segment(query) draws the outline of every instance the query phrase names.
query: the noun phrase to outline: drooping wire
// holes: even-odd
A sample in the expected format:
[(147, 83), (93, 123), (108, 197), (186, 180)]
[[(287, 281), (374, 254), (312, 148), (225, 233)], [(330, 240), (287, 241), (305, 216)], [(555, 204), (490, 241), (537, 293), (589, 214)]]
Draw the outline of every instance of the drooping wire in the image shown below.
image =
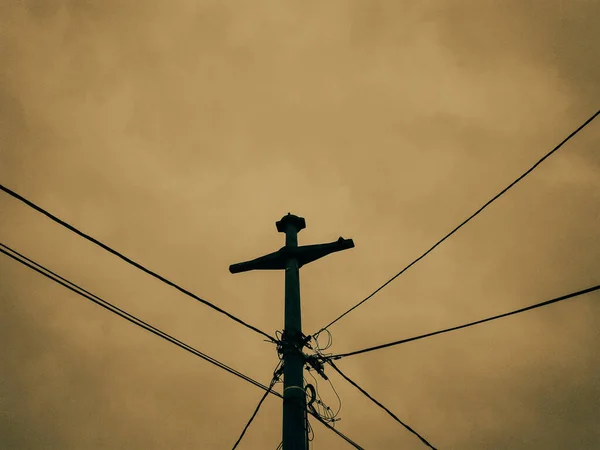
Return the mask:
[(262, 404), (271, 391), (277, 381), (280, 377), (282, 373), (282, 366), (281, 362), (279, 362), (273, 373), (272, 379), (268, 387), (268, 389), (261, 398), (252, 415), (242, 431), (238, 439), (234, 445), (232, 450), (235, 450), (238, 446), (252, 422), (256, 416)]
[(209, 356), (140, 319), (95, 295), (38, 263), (5, 245), (0, 242), (0, 252), (8, 256), (14, 260), (30, 268), (44, 276), (111, 312), (140, 327), (205, 360), (250, 383), (264, 390), (269, 389), (265, 386), (242, 373)]
[(220, 313), (228, 317), (238, 323), (264, 336), (272, 342), (275, 342), (275, 338), (240, 319), (228, 312), (208, 301), (203, 299), (173, 282), (136, 262), (114, 249), (91, 236), (83, 232), (27, 199), (10, 189), (0, 184), (0, 189), (9, 195), (25, 204), (44, 215), (56, 223), (66, 228), (70, 231), (91, 242), (140, 270), (168, 285), (176, 289), (182, 293), (194, 299)]
[(338, 406), (335, 412), (328, 406), (324, 402), (319, 390), (319, 383), (317, 379), (313, 374), (311, 368), (307, 366), (306, 369), (313, 381), (312, 387), (314, 385), (315, 393), (315, 403), (318, 407), (313, 407), (315, 411), (321, 418), (334, 426), (336, 422), (340, 420), (338, 417), (342, 407), (342, 402), (330, 379), (327, 380), (331, 387), (338, 400)]
[(426, 256), (442, 243), (475, 217), (496, 200), (533, 171), (542, 163), (596, 118), (600, 113), (600, 109), (550, 151), (547, 153), (526, 171), (472, 214), (420, 256), (408, 265), (368, 296), (315, 333), (313, 336), (317, 336), (323, 331), (357, 308), (375, 295), (381, 290), (414, 265)]
[(336, 419), (340, 412), (342, 408), (342, 401), (338, 393), (330, 379), (328, 377), (328, 382), (331, 388), (338, 400), (338, 407), (337, 411), (333, 414), (333, 420), (337, 420)]
[[(155, 327), (132, 315), (75, 284), (4, 244), (0, 243), (0, 252), (51, 280), (79, 295), (128, 321), (185, 350), (238, 377), (271, 394), (283, 399), (282, 395), (259, 382), (190, 346)], [(363, 448), (341, 432), (335, 429), (311, 411), (309, 411), (318, 421), (354, 447), (360, 450), (364, 450)]]
[(344, 434), (337, 429), (335, 428), (320, 417), (312, 412), (309, 413), (314, 416), (313, 417), (327, 428), (334, 432), (335, 433), (355, 448), (359, 450), (364, 450), (364, 448), (352, 440)]
[[(307, 428), (307, 439), (309, 444), (314, 441), (314, 432), (307, 416), (306, 420)], [(309, 447), (309, 445), (306, 446)]]
[(328, 341), (327, 344), (323, 347), (320, 346), (319, 339), (319, 335), (317, 335), (313, 336), (315, 341), (316, 351), (321, 353), (327, 350), (331, 347), (333, 340), (331, 333), (326, 329), (321, 330), (327, 332), (328, 337)]
[(381, 403), (375, 399), (367, 392), (357, 384), (345, 375), (332, 361), (327, 361), (342, 377), (356, 388), (368, 398), (378, 406), (388, 413), (391, 417), (399, 423), (410, 432), (419, 438), (421, 442), (430, 448), (436, 450), (425, 438), (418, 433), (412, 428), (402, 421), (393, 413)]
[(539, 303), (498, 315), (468, 323), (461, 325), (421, 335), (363, 349), (331, 356), (323, 358), (337, 360), (346, 357), (356, 355), (390, 347), (425, 338), (449, 332), (458, 330), (476, 325), (506, 317), (542, 307), (592, 292), (600, 289), (600, 284), (592, 287), (568, 294)]

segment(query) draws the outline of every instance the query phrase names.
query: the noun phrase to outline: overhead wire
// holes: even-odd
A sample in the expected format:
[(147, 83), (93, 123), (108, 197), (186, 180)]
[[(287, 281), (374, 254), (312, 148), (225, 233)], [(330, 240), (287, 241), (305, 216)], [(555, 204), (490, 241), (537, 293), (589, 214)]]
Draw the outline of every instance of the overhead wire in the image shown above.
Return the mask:
[(420, 439), (420, 441), (431, 449), (436, 450), (425, 438), (408, 425), (401, 420), (392, 412), (386, 407), (374, 398), (366, 391), (356, 383), (344, 374), (331, 360), (327, 362), (347, 381), (378, 406), (388, 413), (391, 417), (399, 423), (410, 432)]
[(311, 415), (318, 421), (326, 427), (335, 433), (344, 440), (355, 448), (359, 450), (365, 450), (364, 448), (355, 442), (337, 429), (335, 428), (320, 417), (314, 413), (310, 412)]
[(338, 421), (337, 416), (341, 408), (341, 400), (338, 410), (334, 413), (332, 409), (325, 404), (319, 391), (318, 386), (318, 382), (312, 373), (308, 371), (309, 375), (313, 378), (314, 384), (309, 384), (307, 379), (305, 377), (304, 379), (306, 387), (311, 387), (314, 391), (314, 402), (309, 402), (307, 405), (307, 410), (312, 411), (320, 417), (327, 422), (331, 424), (335, 427), (335, 422)]
[(316, 332), (313, 336), (317, 336), (322, 332), (337, 322), (342, 318), (366, 302), (389, 284), (426, 256), (442, 243), (475, 217), (496, 200), (533, 171), (543, 162), (562, 147), (566, 143), (596, 118), (600, 113), (600, 109), (550, 151), (547, 153), (532, 166), (520, 176), (497, 194), (447, 234), (424, 253), (405, 267), (399, 272), (368, 296)]
[(199, 357), (260, 388), (266, 391), (267, 387), (244, 374), (234, 369), (170, 335), (131, 314), (70, 281), (4, 244), (0, 242), (0, 252), (4, 254), (68, 289), (126, 320), (144, 329)]
[(240, 324), (264, 336), (272, 342), (276, 342), (276, 339), (268, 334), (208, 301), (201, 298), (195, 294), (131, 259), (123, 254), (66, 222), (41, 207), (0, 183), (0, 189), (9, 195), (49, 218), (56, 223), (64, 227), (70, 231), (91, 242), (124, 261), (149, 275), (170, 286), (182, 293), (194, 299), (231, 319)]
[(319, 384), (317, 378), (314, 376), (310, 367), (306, 367), (308, 373), (311, 377), (314, 383), (313, 385), (315, 390), (316, 396), (315, 402), (318, 407), (314, 409), (323, 419), (335, 426), (335, 422), (339, 421), (338, 417), (340, 412), (342, 408), (342, 401), (334, 386), (329, 378), (327, 380), (336, 397), (337, 397), (338, 403), (337, 409), (335, 411), (324, 403), (323, 398), (319, 390)]
[(264, 394), (260, 400), (248, 422), (247, 422), (238, 439), (233, 446), (232, 450), (236, 449), (243, 438), (246, 432), (256, 416), (262, 404), (272, 390), (277, 381), (281, 375), (282, 371), (282, 365), (281, 361), (280, 361), (274, 371), (272, 379), (268, 387)]
[(350, 352), (324, 357), (325, 360), (330, 359), (337, 360), (342, 358), (369, 352), (402, 344), (449, 332), (454, 331), (517, 314), (556, 303), (595, 291), (600, 290), (600, 285), (596, 285), (579, 291), (568, 294), (542, 302), (505, 313), (457, 326), (413, 337), (362, 349)]
[[(0, 252), (14, 260), (62, 286), (124, 319), (179, 347), (188, 352), (193, 354), (265, 391), (282, 399), (282, 395), (248, 376), (232, 368), (210, 356), (185, 343), (116, 306), (63, 277), (8, 246), (0, 242)], [(357, 449), (365, 450), (348, 437), (338, 430), (334, 428), (312, 412), (308, 412), (312, 415), (320, 422)]]

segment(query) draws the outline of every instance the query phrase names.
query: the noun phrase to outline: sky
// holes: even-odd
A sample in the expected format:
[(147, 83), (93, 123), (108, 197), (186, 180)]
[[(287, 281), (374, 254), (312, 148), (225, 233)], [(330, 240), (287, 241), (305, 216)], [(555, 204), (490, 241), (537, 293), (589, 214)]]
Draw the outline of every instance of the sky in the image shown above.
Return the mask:
[[(309, 264), (300, 270), (304, 332), (312, 333), (370, 294), (538, 160), (595, 112), (600, 104), (600, 2), (592, 0), (496, 1), (231, 1), (1, 0), (0, 5), (0, 183), (178, 284), (270, 334), (283, 327), (283, 272), (228, 273), (228, 265), (275, 251), (285, 243), (274, 223), (289, 211), (305, 218), (308, 227), (299, 234), (300, 245), (352, 238), (356, 247)], [(0, 254), (0, 441), (4, 449), (231, 449), (263, 391), (117, 317)], [(498, 321), (338, 361), (338, 367), (439, 449), (599, 449), (600, 296), (598, 292)], [(600, 124), (596, 120), (531, 174), (415, 266), (330, 329), (335, 354), (466, 323), (586, 288), (600, 282)], [(266, 385), (278, 360), (273, 346), (251, 331), (139, 271), (2, 193), (0, 200), (0, 241), (109, 301)], [(422, 443), (329, 369), (328, 374), (343, 403), (336, 427), (367, 449), (422, 449)], [(281, 439), (281, 400), (267, 399), (239, 449), (276, 448)], [(351, 448), (324, 426), (313, 422), (315, 449)], [(325, 404), (339, 406), (333, 389), (321, 379), (318, 386)]]

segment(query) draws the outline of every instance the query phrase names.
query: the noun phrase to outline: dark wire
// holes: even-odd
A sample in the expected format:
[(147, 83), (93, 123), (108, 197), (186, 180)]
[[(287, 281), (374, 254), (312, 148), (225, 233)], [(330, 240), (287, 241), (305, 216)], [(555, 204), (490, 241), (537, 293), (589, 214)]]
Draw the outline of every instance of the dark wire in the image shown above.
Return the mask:
[(327, 332), (328, 337), (328, 341), (325, 347), (321, 347), (319, 341), (319, 333), (318, 333), (313, 336), (315, 341), (316, 351), (320, 353), (321, 353), (330, 348), (333, 342), (333, 339), (331, 334), (328, 330), (324, 329), (320, 331), (324, 331)]
[(311, 411), (310, 414), (321, 423), (326, 427), (331, 430), (355, 448), (359, 450), (365, 450), (365, 449), (328, 423), (320, 417)]
[(413, 429), (402, 421), (393, 413), (387, 408), (375, 399), (362, 388), (344, 374), (332, 361), (328, 361), (331, 366), (347, 381), (355, 387), (373, 402), (388, 413), (394, 419), (410, 432), (419, 438), (421, 441), (423, 443), (430, 448), (436, 450), (428, 441)]
[(281, 362), (279, 362), (273, 373), (273, 377), (269, 385), (268, 389), (261, 398), (252, 415), (247, 423), (238, 439), (234, 445), (232, 450), (235, 450), (241, 441), (249, 427), (252, 422), (256, 416), (262, 404), (271, 391), (273, 387), (276, 383), (281, 374), (282, 373), (280, 369), (281, 365)]
[(307, 448), (309, 447), (311, 442), (314, 441), (314, 431), (309, 421), (308, 420), (308, 416), (306, 419), (307, 428), (307, 432), (308, 438), (307, 436), (308, 443)]
[[(5, 245), (0, 243), (0, 252), (3, 253), (16, 261), (32, 269), (46, 277), (115, 314), (136, 325), (141, 327), (183, 349), (235, 375), (264, 390), (268, 389), (266, 386), (258, 382), (238, 371), (226, 365), (177, 339), (168, 334), (119, 308), (62, 277), (18, 252)], [(7, 250), (15, 254), (9, 253)]]
[(333, 415), (333, 417), (331, 418), (335, 419), (339, 414), (341, 410), (342, 406), (342, 401), (338, 393), (330, 379), (327, 380), (331, 387), (338, 400), (338, 405), (339, 405), (337, 410), (336, 413), (332, 413)]
[(549, 300), (512, 311), (484, 319), (453, 327), (409, 338), (388, 343), (355, 351), (331, 356), (324, 358), (338, 359), (385, 348), (445, 333), (465, 328), (505, 317), (535, 309), (585, 294), (595, 291), (600, 289), (600, 284), (592, 287)]
[(343, 317), (367, 301), (390, 283), (431, 252), (443, 242), (476, 216), (492, 203), (525, 177), (544, 161), (559, 149), (600, 114), (600, 110), (595, 113), (580, 126), (549, 152), (545, 155), (514, 181), (487, 202), (455, 228), (447, 234), (433, 246), (390, 279), (363, 300), (342, 314), (327, 325), (322, 328), (312, 336), (317, 335), (338, 321)]
[(255, 327), (247, 323), (208, 301), (201, 298), (171, 281), (145, 267), (122, 254), (103, 243), (62, 220), (8, 188), (0, 184), (0, 190), (19, 200), (69, 230), (118, 257), (124, 261), (188, 296), (196, 300), (254, 331), (266, 337), (272, 342), (276, 342), (275, 338)]
[[(266, 391), (282, 399), (284, 397), (277, 392), (258, 382), (238, 371), (188, 345), (153, 326), (117, 307), (73, 283), (23, 255), (0, 242), (0, 252), (8, 256), (14, 260), (28, 267), (79, 295), (91, 301), (113, 313), (138, 326), (205, 360), (250, 383), (257, 387)], [(309, 413), (315, 417), (321, 423), (359, 450), (365, 450), (342, 433), (332, 427), (311, 411)], [(13, 255), (6, 250), (14, 253)]]
[(319, 414), (325, 421), (332, 423), (334, 427), (336, 422), (341, 419), (337, 419), (342, 407), (342, 401), (340, 397), (332, 383), (330, 379), (327, 380), (331, 387), (338, 400), (338, 407), (335, 413), (333, 410), (324, 403), (321, 395), (319, 391), (319, 387), (317, 378), (312, 374), (312, 370), (308, 367), (306, 367), (308, 373), (312, 378), (314, 382), (314, 387), (317, 399), (316, 404), (323, 409), (323, 412), (316, 410), (317, 414)]
[[(329, 421), (329, 417), (324, 413), (321, 412), (320, 408), (324, 408), (322, 398), (319, 392), (318, 381), (311, 372), (307, 366), (307, 372), (312, 378), (314, 382), (312, 385), (315, 392), (315, 401), (309, 403), (309, 407), (313, 409), (316, 414), (317, 414), (325, 420)], [(304, 377), (305, 384), (309, 384)], [(317, 407), (314, 406), (316, 403)]]

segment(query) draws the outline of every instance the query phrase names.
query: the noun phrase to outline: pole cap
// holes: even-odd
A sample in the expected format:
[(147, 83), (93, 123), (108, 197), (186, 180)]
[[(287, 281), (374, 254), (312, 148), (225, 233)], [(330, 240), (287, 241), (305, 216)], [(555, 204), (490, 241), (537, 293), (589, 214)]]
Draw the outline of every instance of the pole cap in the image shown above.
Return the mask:
[(288, 226), (292, 226), (296, 228), (296, 232), (298, 232), (306, 227), (306, 223), (304, 218), (288, 213), (288, 214), (281, 219), (281, 220), (276, 222), (276, 226), (279, 233), (280, 232), (285, 233)]

